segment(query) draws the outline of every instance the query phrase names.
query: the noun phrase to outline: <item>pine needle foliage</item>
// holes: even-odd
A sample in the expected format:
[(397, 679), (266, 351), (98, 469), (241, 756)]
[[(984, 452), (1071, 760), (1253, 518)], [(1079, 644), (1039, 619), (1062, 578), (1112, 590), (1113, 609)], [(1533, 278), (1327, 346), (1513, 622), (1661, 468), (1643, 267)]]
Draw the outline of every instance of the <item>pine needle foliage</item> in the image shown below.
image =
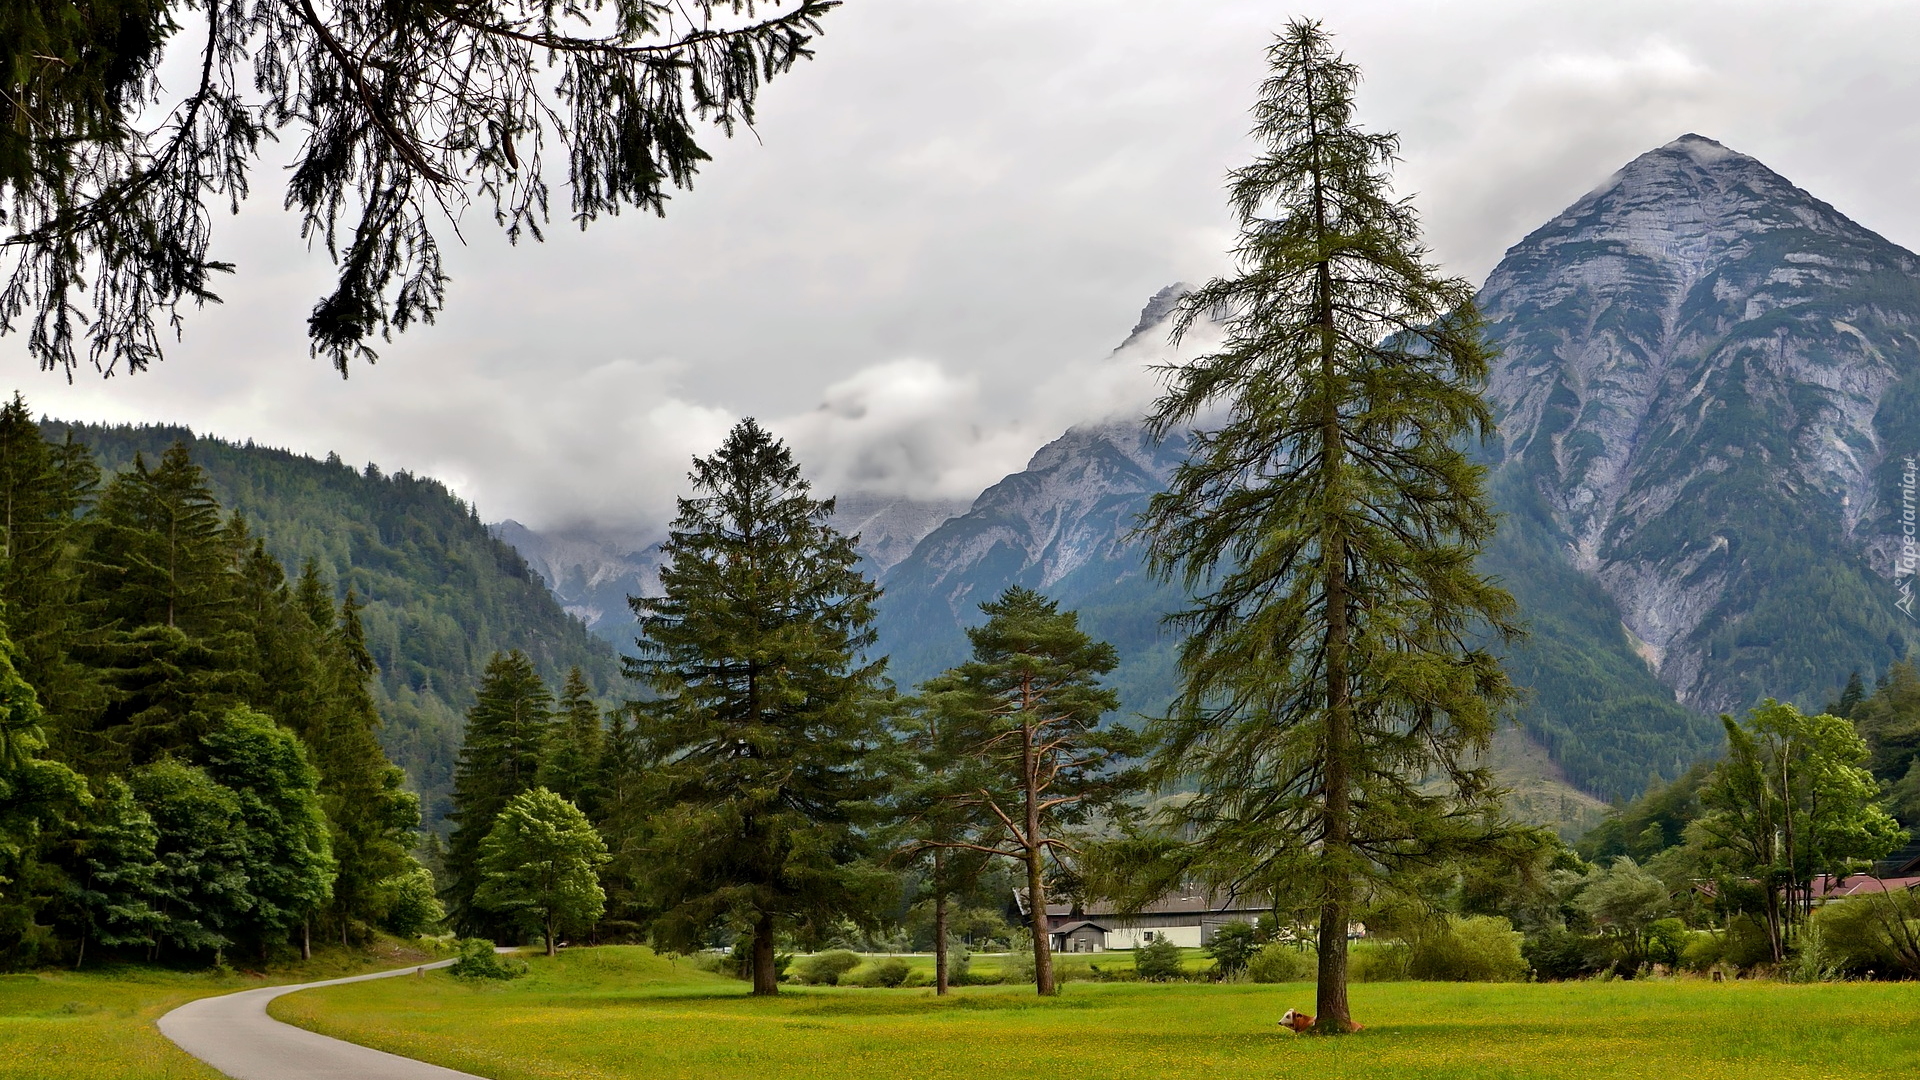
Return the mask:
[(1077, 615), (1031, 589), (1015, 586), (980, 606), (988, 621), (967, 631), (974, 657), (923, 684), (913, 736), (927, 777), (919, 794), (929, 805), (921, 817), (927, 829), (918, 846), (953, 849), (1013, 860), (1021, 866), (1026, 882), (1036, 990), (1041, 996), (1056, 993), (1047, 910), (1049, 868), (1076, 850), (1069, 832), (1099, 810), (1113, 811), (1137, 778), (1120, 765), (1138, 746), (1135, 732), (1103, 721), (1118, 705), (1117, 695), (1099, 683), (1119, 662), (1113, 646), (1092, 640), (1079, 626)]
[(871, 928), (891, 877), (869, 864), (870, 830), (886, 787), (874, 751), (885, 743), (884, 660), (867, 659), (878, 589), (859, 572), (853, 540), (832, 528), (833, 500), (815, 500), (788, 448), (749, 418), (736, 426), (714, 456), (694, 460), (692, 498), (682, 498), (666, 545), (660, 597), (632, 600), (642, 636), (627, 670), (656, 696), (633, 705), (646, 772), (646, 857), (638, 861), (654, 912), (654, 938), (675, 947), (698, 946), (719, 928), (750, 936), (755, 994), (776, 994), (775, 930), (817, 939), (843, 919)]
[[(478, 202), (512, 241), (539, 237), (549, 218), (549, 176), (564, 170), (572, 218), (581, 226), (629, 207), (662, 214), (671, 189), (687, 188), (705, 160), (703, 126), (728, 136), (751, 122), (763, 85), (807, 57), (835, 0), (107, 0), (78, 4), (31, 1), (0, 5), (0, 224), (0, 335), (21, 330), (42, 367), (73, 373), (85, 358), (104, 374), (140, 370), (160, 357), (163, 333), (179, 330), (181, 306), (217, 302), (212, 276), (234, 268), (209, 256), (215, 210), (246, 198), (261, 143), (281, 140), (297, 148), (284, 195), (306, 239), (325, 245), (338, 279), (308, 318), (312, 349), (346, 374), (351, 360), (373, 361), (370, 340), (435, 317), (447, 286), (436, 227), (457, 229), (466, 206)], [(185, 87), (162, 88), (157, 73), (170, 48), (196, 54)]]
[(1170, 372), (1150, 425), (1163, 438), (1196, 426), (1189, 456), (1144, 516), (1152, 570), (1185, 585), (1196, 600), (1172, 620), (1189, 635), (1180, 649), (1181, 691), (1169, 715), (1155, 724), (1160, 779), (1195, 781), (1200, 792), (1171, 812), (1170, 829), (1192, 840), (1174, 855), (1179, 872), (1254, 895), (1271, 895), (1319, 917), (1319, 1031), (1346, 1030), (1347, 931), (1357, 906), (1408, 863), (1434, 860), (1500, 836), (1491, 777), (1475, 764), (1511, 688), (1486, 641), (1513, 632), (1511, 598), (1474, 571), (1474, 556), (1494, 531), (1480, 471), (1463, 448), (1492, 425), (1480, 392), (1491, 359), (1468, 282), (1440, 275), (1421, 245), (1414, 207), (1390, 192), (1397, 138), (1357, 127), (1353, 99), (1360, 76), (1316, 22), (1294, 21), (1269, 48), (1270, 71), (1253, 112), (1259, 157), (1230, 175), (1230, 202), (1241, 223), (1237, 275), (1212, 281), (1186, 298), (1175, 329), (1217, 312), (1226, 330), (1219, 350)]

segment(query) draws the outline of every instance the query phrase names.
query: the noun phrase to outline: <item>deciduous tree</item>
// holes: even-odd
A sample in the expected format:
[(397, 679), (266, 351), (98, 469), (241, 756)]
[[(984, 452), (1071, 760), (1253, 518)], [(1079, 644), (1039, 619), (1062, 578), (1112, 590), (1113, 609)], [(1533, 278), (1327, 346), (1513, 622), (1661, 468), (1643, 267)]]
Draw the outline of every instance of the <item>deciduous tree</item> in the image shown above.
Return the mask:
[(475, 904), (542, 931), (548, 956), (556, 956), (559, 931), (568, 928), (585, 928), (601, 916), (606, 898), (596, 872), (608, 859), (605, 843), (578, 807), (542, 786), (513, 797), (502, 809), (482, 845), (480, 855), (481, 882), (475, 897)]

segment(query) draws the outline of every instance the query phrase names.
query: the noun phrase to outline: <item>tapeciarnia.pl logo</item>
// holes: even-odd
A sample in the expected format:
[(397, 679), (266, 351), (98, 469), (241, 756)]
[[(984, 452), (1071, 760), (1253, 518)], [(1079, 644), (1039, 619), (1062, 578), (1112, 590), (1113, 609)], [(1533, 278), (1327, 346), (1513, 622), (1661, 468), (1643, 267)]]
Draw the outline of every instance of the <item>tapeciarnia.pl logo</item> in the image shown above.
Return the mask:
[(1920, 553), (1916, 546), (1916, 475), (1916, 458), (1910, 454), (1904, 458), (1901, 479), (1902, 507), (1900, 520), (1901, 544), (1895, 570), (1898, 596), (1895, 606), (1911, 619), (1917, 621), (1913, 588), (1917, 562), (1920, 562)]

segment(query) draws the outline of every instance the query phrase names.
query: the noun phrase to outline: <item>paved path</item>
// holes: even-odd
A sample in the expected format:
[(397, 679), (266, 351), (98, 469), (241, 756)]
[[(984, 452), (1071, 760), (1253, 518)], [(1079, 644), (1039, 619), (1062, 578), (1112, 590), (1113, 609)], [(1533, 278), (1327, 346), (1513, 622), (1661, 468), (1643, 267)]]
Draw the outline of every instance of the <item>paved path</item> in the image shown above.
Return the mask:
[[(268, 1016), (267, 1004), (280, 995), (317, 987), (414, 974), (415, 966), (386, 972), (302, 984), (268, 987), (195, 1000), (163, 1015), (157, 1023), (162, 1033), (189, 1053), (236, 1080), (480, 1080), (475, 1076), (353, 1044), (282, 1023)], [(443, 961), (424, 966), (437, 969), (453, 962)]]

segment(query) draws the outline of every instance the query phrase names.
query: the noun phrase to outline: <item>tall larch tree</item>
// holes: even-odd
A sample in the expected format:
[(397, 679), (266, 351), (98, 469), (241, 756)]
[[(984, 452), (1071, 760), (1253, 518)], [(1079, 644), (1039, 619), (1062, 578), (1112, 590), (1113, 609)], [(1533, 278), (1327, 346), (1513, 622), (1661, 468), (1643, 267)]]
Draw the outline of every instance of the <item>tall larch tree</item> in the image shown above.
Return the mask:
[[(1130, 729), (1102, 722), (1118, 704), (1117, 694), (1098, 683), (1119, 662), (1114, 649), (1081, 631), (1075, 612), (1061, 612), (1055, 602), (1018, 585), (980, 606), (988, 621), (967, 631), (974, 658), (925, 683), (921, 691), (917, 742), (931, 750), (932, 809), (923, 846), (976, 852), (1015, 860), (1024, 874), (1038, 994), (1056, 993), (1047, 910), (1049, 870), (1075, 847), (1067, 832), (1098, 809), (1112, 809), (1130, 791), (1132, 775), (1120, 767), (1139, 742)], [(962, 812), (963, 829), (941, 810)]]
[(1269, 48), (1270, 71), (1253, 112), (1258, 158), (1230, 175), (1230, 202), (1240, 221), (1239, 270), (1188, 295), (1175, 326), (1180, 334), (1208, 315), (1225, 321), (1219, 350), (1171, 372), (1150, 424), (1160, 437), (1195, 430), (1189, 455), (1145, 515), (1152, 569), (1185, 585), (1195, 600), (1174, 620), (1188, 635), (1180, 650), (1181, 693), (1157, 729), (1161, 778), (1196, 782), (1199, 793), (1170, 812), (1169, 832), (1191, 839), (1174, 858), (1180, 872), (1249, 894), (1282, 896), (1318, 917), (1318, 1031), (1348, 1031), (1348, 928), (1362, 896), (1393, 888), (1402, 867), (1492, 842), (1496, 795), (1474, 755), (1486, 745), (1511, 688), (1488, 644), (1511, 632), (1512, 600), (1472, 566), (1494, 527), (1479, 469), (1465, 452), (1492, 424), (1480, 392), (1491, 358), (1468, 282), (1442, 276), (1426, 257), (1413, 208), (1389, 189), (1397, 138), (1360, 129), (1352, 112), (1360, 70), (1335, 52), (1318, 23), (1294, 21)]
[(750, 940), (754, 994), (776, 994), (775, 936), (783, 930), (814, 938), (842, 919), (872, 925), (890, 887), (889, 876), (871, 865), (868, 826), (886, 786), (870, 755), (885, 739), (880, 679), (884, 661), (866, 658), (878, 589), (859, 572), (853, 542), (832, 527), (833, 501), (814, 499), (789, 450), (750, 418), (737, 425), (714, 455), (693, 462), (693, 498), (682, 498), (664, 550), (660, 596), (631, 601), (640, 624), (639, 654), (626, 669), (657, 696), (635, 705), (652, 812), (644, 825), (649, 856), (639, 861), (653, 910), (655, 938), (681, 947), (702, 945), (715, 928), (730, 927)]
[(443, 893), (450, 919), (462, 933), (498, 934), (509, 928), (473, 902), (483, 877), (479, 864), (481, 846), (498, 815), (510, 800), (535, 786), (541, 754), (552, 722), (552, 694), (526, 655), (518, 650), (496, 654), (489, 662), (466, 720), (466, 729), (454, 779), (453, 810), (448, 816), (455, 823), (445, 856), (448, 874)]

